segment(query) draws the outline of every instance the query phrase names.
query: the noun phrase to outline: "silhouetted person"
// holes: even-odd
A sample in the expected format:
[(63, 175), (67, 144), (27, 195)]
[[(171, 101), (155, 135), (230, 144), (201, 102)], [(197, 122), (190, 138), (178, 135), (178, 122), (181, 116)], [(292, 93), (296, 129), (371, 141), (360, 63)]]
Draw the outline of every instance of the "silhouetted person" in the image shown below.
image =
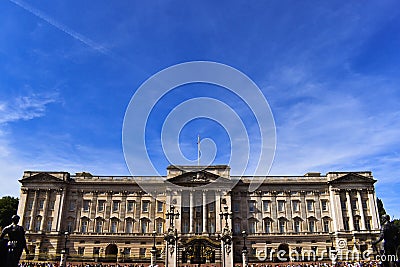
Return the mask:
[(7, 246), (8, 250), (6, 255), (6, 259), (1, 259), (1, 262), (7, 262), (5, 266), (10, 267), (17, 267), (21, 256), (24, 249), (28, 255), (29, 252), (27, 248), (25, 237), (25, 232), (22, 226), (19, 226), (18, 223), (20, 218), (17, 214), (11, 217), (12, 224), (4, 228), (1, 234), (0, 239), (3, 239), (8, 234), (8, 242)]
[(379, 237), (376, 241), (372, 242), (373, 246), (377, 244), (383, 240), (383, 244), (384, 250), (383, 256), (384, 254), (387, 260), (383, 261), (383, 266), (390, 266), (388, 259), (388, 257), (395, 257), (396, 255), (396, 250), (400, 240), (398, 239), (400, 238), (398, 228), (391, 222), (390, 221), (390, 216), (386, 214), (382, 216), (383, 223), (381, 227), (381, 232)]

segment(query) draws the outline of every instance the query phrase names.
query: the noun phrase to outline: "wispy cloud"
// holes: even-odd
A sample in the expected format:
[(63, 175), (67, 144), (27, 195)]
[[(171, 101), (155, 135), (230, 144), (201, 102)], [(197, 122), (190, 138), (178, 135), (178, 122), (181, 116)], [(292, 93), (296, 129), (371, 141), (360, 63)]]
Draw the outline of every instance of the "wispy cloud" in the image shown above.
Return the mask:
[(54, 93), (49, 95), (38, 95), (20, 96), (16, 98), (6, 102), (0, 102), (0, 125), (21, 120), (30, 120), (35, 118), (40, 117), (45, 115), (47, 105), (56, 102), (58, 98), (58, 94)]
[(31, 6), (23, 1), (19, 0), (8, 0), (11, 2), (22, 8), (30, 13), (34, 15), (68, 35), (77, 40), (83, 43), (93, 49), (103, 54), (110, 56), (114, 56), (110, 50), (90, 39), (77, 32), (58, 22), (54, 19), (43, 12)]

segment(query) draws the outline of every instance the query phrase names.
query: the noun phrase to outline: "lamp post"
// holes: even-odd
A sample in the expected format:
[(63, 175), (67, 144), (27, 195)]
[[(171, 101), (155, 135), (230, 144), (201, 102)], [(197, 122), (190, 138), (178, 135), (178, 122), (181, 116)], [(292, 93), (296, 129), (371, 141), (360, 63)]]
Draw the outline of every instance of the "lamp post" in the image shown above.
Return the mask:
[(156, 256), (157, 252), (156, 243), (156, 239), (157, 231), (153, 231), (152, 235), (153, 237), (153, 246), (151, 252), (151, 266), (155, 266), (156, 262)]
[(170, 228), (173, 229), (174, 227), (174, 222), (175, 218), (178, 219), (180, 214), (179, 215), (179, 211), (176, 211), (175, 213), (175, 208), (172, 204), (169, 211), (167, 211), (166, 216), (166, 218), (170, 220)]
[(179, 212), (176, 210), (175, 212), (175, 208), (172, 204), (169, 211), (168, 210), (166, 214), (166, 218), (170, 220), (170, 225), (164, 237), (164, 239), (166, 242), (166, 257), (165, 266), (167, 267), (171, 265), (176, 267), (177, 261), (177, 250), (176, 252), (177, 244), (177, 229), (174, 228), (174, 220), (179, 218)]
[(224, 218), (225, 220), (225, 228), (229, 229), (227, 228), (229, 228), (228, 223), (228, 218), (232, 216), (232, 213), (228, 212), (228, 207), (226, 204), (224, 207), (224, 212), (221, 211), (220, 214), (221, 218)]
[(226, 204), (223, 209), (225, 211), (221, 211), (220, 214), (221, 218), (226, 220), (225, 221), (225, 226), (222, 232), (221, 241), (222, 241), (221, 245), (222, 249), (223, 259), (222, 263), (223, 263), (222, 267), (230, 267), (233, 263), (231, 250), (232, 248), (232, 231), (229, 229), (228, 218), (232, 216), (232, 215), (233, 214), (228, 211), (228, 207)]
[(242, 255), (242, 265), (243, 267), (247, 267), (248, 266), (247, 263), (247, 253), (248, 253), (246, 245), (246, 239), (247, 235), (246, 231), (242, 231), (243, 242)]
[(335, 233), (331, 232), (329, 234), (331, 241), (331, 246), (330, 257), (332, 261), (332, 264), (336, 264), (337, 252), (334, 245), (334, 234)]
[(60, 266), (65, 267), (66, 265), (68, 252), (67, 254), (67, 246), (68, 238), (70, 233), (67, 231), (65, 232), (64, 233), (64, 248), (61, 252), (61, 257)]

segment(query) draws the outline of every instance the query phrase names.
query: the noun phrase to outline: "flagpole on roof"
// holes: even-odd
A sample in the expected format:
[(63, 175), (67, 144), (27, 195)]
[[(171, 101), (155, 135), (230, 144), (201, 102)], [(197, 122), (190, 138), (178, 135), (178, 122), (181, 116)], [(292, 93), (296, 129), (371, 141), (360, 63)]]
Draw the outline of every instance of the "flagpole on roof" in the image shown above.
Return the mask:
[(198, 158), (197, 162), (199, 167), (200, 165), (200, 136), (198, 133), (198, 138), (197, 143), (198, 147), (197, 145), (198, 153)]

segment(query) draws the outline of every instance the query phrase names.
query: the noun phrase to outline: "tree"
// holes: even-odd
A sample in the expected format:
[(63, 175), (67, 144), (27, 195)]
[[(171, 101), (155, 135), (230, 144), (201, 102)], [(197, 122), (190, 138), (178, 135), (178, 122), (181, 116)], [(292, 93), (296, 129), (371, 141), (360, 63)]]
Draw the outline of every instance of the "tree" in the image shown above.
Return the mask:
[(0, 199), (0, 227), (4, 228), (6, 226), (10, 224), (11, 224), (11, 217), (17, 213), (18, 205), (19, 201), (18, 198), (16, 198), (9, 196), (5, 196)]
[(381, 223), (383, 223), (382, 219), (382, 215), (385, 215), (386, 213), (386, 211), (383, 205), (383, 203), (381, 199), (379, 198), (377, 198), (377, 205), (379, 216)]

